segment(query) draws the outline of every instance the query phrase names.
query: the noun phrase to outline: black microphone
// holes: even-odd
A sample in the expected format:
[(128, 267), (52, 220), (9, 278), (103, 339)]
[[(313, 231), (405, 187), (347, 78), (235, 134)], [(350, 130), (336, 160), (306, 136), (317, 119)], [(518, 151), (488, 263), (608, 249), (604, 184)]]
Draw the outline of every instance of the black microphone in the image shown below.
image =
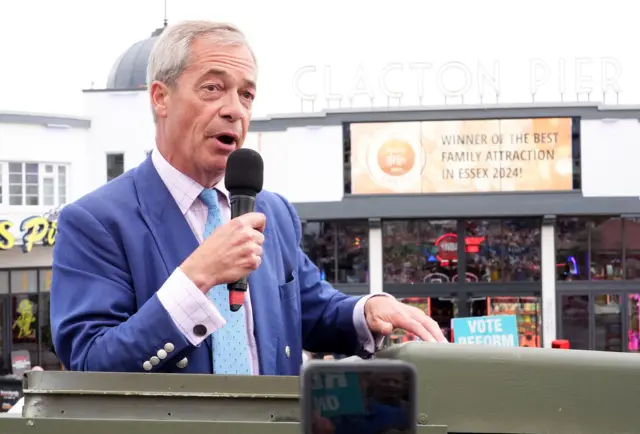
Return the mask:
[[(225, 173), (225, 186), (230, 194), (231, 217), (232, 219), (254, 211), (256, 196), (262, 190), (264, 165), (260, 154), (254, 150), (241, 148), (234, 151), (229, 156)], [(247, 278), (245, 277), (236, 282), (228, 284), (230, 310), (234, 312), (238, 311), (244, 303), (245, 293), (248, 289)]]

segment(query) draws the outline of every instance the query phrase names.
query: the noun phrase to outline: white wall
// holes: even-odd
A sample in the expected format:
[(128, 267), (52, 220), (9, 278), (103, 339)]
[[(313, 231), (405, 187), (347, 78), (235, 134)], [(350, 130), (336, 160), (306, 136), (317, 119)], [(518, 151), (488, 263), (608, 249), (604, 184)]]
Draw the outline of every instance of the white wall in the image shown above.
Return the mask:
[(604, 119), (602, 120), (586, 120), (581, 122), (582, 188), (584, 196), (632, 196), (640, 197), (640, 123), (635, 119)]
[(92, 120), (92, 126), (89, 136), (89, 153), (92, 169), (87, 179), (87, 185), (92, 190), (104, 184), (107, 179), (106, 157), (107, 153), (124, 153), (124, 171), (135, 167), (144, 160), (146, 151), (153, 149), (155, 142), (154, 126), (151, 114), (148, 95), (146, 91), (134, 91), (130, 92), (84, 92), (86, 116)]
[(264, 188), (284, 195), (290, 202), (313, 202), (340, 201), (343, 196), (344, 188), (342, 127), (337, 126), (329, 127), (314, 127), (290, 128), (286, 131), (274, 132), (250, 133), (258, 138), (251, 140), (257, 142), (257, 150), (261, 153), (265, 164), (265, 177)]
[[(84, 181), (89, 171), (86, 148), (89, 131), (84, 129), (59, 126), (49, 127), (41, 125), (33, 125), (0, 123), (0, 161), (32, 162), (45, 163), (61, 163), (70, 165), (70, 172), (68, 176), (69, 189), (68, 194), (73, 199), (85, 194)], [(46, 207), (39, 208), (29, 207), (28, 211), (47, 211)], [(0, 215), (4, 214), (4, 210), (0, 206)], [(10, 208), (15, 211), (15, 206)]]
[[(0, 123), (0, 162), (25, 162), (62, 164), (67, 165), (67, 202), (72, 201), (88, 192), (86, 179), (91, 170), (91, 166), (88, 162), (87, 148), (88, 130), (61, 126)], [(41, 216), (51, 210), (51, 206), (9, 206), (6, 199), (4, 205), (0, 203), (0, 221), (11, 221), (10, 235), (15, 238), (15, 245), (22, 245), (21, 222), (29, 217)], [(19, 266), (42, 266), (51, 264), (51, 249), (36, 246), (30, 254), (23, 254), (21, 248), (15, 248), (8, 251), (0, 251), (0, 268)], [(8, 194), (8, 176), (5, 172), (3, 179), (3, 193)], [(38, 254), (33, 252), (39, 250)]]

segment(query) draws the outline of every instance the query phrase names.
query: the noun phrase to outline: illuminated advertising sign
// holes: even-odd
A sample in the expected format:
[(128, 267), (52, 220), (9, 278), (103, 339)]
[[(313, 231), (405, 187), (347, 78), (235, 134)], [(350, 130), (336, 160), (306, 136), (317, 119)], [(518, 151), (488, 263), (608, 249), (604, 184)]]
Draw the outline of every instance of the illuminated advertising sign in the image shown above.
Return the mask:
[(407, 194), (545, 191), (567, 191), (573, 189), (572, 118), (538, 118), (532, 119), (442, 121), (371, 123), (356, 123), (350, 124), (352, 194)]
[(54, 246), (57, 232), (57, 221), (51, 221), (43, 216), (32, 216), (23, 220), (19, 225), (20, 236), (16, 237), (11, 230), (14, 226), (14, 223), (8, 220), (0, 220), (0, 250), (8, 250), (13, 248), (18, 240), (22, 241), (22, 249), (24, 253), (30, 253), (34, 245), (39, 244), (50, 246)]

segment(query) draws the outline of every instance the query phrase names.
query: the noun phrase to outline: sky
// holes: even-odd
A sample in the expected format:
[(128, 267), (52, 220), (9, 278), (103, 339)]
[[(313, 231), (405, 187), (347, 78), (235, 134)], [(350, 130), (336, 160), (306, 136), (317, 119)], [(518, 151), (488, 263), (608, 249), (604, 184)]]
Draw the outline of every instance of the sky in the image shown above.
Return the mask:
[[(320, 110), (327, 107), (476, 103), (481, 102), (521, 102), (538, 101), (606, 100), (610, 103), (640, 104), (640, 61), (635, 2), (618, 0), (602, 1), (547, 0), (516, 2), (503, 0), (465, 1), (404, 0), (396, 2), (377, 0), (326, 0), (319, 2), (285, 0), (237, 0), (229, 3), (210, 0), (167, 0), (169, 24), (186, 19), (209, 19), (234, 23), (243, 30), (257, 55), (260, 71), (255, 116)], [(83, 88), (104, 88), (110, 68), (121, 53), (163, 24), (164, 0), (0, 0), (0, 110), (83, 116)], [(302, 68), (306, 71), (294, 86), (295, 73)], [(384, 91), (395, 92), (389, 100)], [(603, 82), (608, 93), (602, 97)], [(445, 99), (447, 89), (454, 94)]]

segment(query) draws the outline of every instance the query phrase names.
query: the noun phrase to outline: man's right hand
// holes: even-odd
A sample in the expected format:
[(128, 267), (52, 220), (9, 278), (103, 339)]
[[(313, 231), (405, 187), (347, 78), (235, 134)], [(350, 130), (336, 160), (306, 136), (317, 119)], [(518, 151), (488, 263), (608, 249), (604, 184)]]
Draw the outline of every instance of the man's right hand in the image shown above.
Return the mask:
[(211, 235), (181, 264), (180, 269), (203, 293), (207, 293), (211, 288), (219, 284), (235, 282), (246, 276), (259, 267), (261, 263), (262, 249), (266, 219), (264, 214), (252, 212), (238, 217), (215, 229)]

